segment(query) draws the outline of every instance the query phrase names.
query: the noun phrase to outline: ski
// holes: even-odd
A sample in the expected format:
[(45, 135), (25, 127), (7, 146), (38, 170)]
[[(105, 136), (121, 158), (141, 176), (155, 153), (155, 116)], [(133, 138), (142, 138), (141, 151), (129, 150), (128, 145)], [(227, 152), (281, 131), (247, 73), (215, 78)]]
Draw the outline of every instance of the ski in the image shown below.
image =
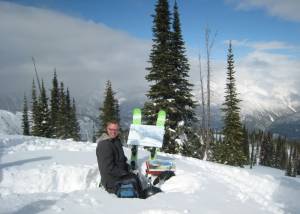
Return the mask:
[[(160, 110), (158, 113), (156, 124), (156, 126), (164, 128), (165, 123), (166, 119), (166, 112), (164, 110)], [(157, 149), (156, 147), (152, 147), (151, 149), (150, 147), (150, 158), (148, 159), (153, 160), (155, 160), (156, 159)]]
[[(137, 145), (133, 145), (131, 149), (131, 154), (130, 165), (132, 170), (133, 170), (137, 169), (137, 165), (138, 151), (138, 147)], [(135, 125), (141, 125), (141, 109), (139, 108), (134, 108), (133, 113), (133, 119), (132, 123)]]

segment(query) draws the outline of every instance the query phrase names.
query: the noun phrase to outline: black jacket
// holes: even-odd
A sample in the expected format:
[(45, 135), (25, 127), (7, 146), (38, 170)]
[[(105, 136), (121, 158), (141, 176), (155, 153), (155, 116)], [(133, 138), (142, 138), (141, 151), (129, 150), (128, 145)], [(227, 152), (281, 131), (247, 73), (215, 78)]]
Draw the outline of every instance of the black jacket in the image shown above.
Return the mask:
[(121, 142), (119, 138), (111, 139), (107, 138), (103, 140), (99, 139), (96, 150), (98, 165), (101, 177), (101, 183), (107, 191), (112, 193), (115, 192), (115, 183), (125, 176), (129, 174), (129, 166), (126, 161), (127, 159), (124, 153)]

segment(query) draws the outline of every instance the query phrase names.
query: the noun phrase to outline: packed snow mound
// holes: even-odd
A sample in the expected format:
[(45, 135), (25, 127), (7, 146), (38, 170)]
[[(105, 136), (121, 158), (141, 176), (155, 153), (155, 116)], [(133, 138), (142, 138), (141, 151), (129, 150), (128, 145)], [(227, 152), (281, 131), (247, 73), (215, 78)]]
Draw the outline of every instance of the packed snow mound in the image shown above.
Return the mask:
[[(74, 142), (70, 140), (53, 140), (45, 138), (41, 138), (20, 136), (6, 136), (2, 141), (1, 149), (3, 153), (10, 154), (4, 157), (2, 161), (3, 163), (5, 157), (9, 158), (1, 166), (3, 169), (1, 173), (1, 195), (38, 193), (47, 192), (70, 192), (78, 190), (82, 190), (96, 188), (99, 182), (100, 178), (97, 165), (95, 161), (89, 163), (93, 164), (85, 164), (79, 160), (76, 164), (76, 160), (82, 159), (83, 162), (86, 159), (85, 152), (95, 152), (95, 144), (83, 142)], [(19, 157), (17, 161), (9, 161), (12, 156), (13, 158), (16, 154)], [(75, 162), (66, 164), (66, 158)], [(85, 153), (80, 153), (81, 150)]]
[[(44, 138), (7, 135), (0, 135), (0, 213), (79, 213), (119, 213), (121, 206), (124, 213), (150, 214), (155, 213), (167, 214), (172, 213), (247, 213), (299, 213), (300, 207), (298, 200), (300, 196), (300, 183), (299, 178), (292, 178), (284, 176), (284, 171), (263, 167), (256, 167), (252, 170), (248, 169), (237, 168), (181, 156), (158, 153), (159, 159), (172, 159), (176, 164), (176, 175), (160, 186), (163, 192), (155, 195), (145, 200), (139, 199), (120, 199), (98, 187), (100, 179), (95, 152), (96, 144), (85, 142), (76, 142), (69, 140), (57, 140)], [(140, 172), (144, 174), (145, 168), (144, 162), (148, 159), (149, 153), (140, 148), (139, 155)], [(124, 148), (126, 154), (129, 158), (130, 148)]]
[(21, 124), (22, 122), (22, 114), (19, 112), (15, 114), (12, 113), (8, 111), (2, 110), (0, 110), (0, 134), (21, 134), (22, 130)]
[[(15, 169), (6, 171), (4, 172), (1, 187), (1, 195), (18, 194), (43, 193), (46, 192), (64, 192), (66, 193), (78, 190), (84, 190), (89, 189), (96, 188), (97, 184), (98, 177), (98, 171), (97, 167), (81, 165), (75, 166), (56, 165), (55, 163), (50, 165), (41, 165), (34, 169), (18, 170)], [(47, 159), (39, 158), (41, 159), (32, 159), (29, 161), (41, 161)]]

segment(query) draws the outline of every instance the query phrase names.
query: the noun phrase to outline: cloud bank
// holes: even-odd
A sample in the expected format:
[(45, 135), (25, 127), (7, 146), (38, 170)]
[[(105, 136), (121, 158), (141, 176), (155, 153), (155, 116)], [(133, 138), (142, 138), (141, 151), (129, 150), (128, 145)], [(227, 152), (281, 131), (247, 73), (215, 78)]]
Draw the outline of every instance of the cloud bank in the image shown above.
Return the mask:
[(46, 83), (51, 84), (54, 68), (56, 68), (59, 79), (65, 82), (65, 85), (69, 87), (74, 96), (86, 97), (97, 91), (99, 96), (103, 95), (102, 91), (105, 87), (105, 82), (111, 79), (114, 90), (120, 93), (125, 93), (132, 89), (144, 91), (146, 83), (145, 78), (148, 56), (151, 46), (150, 41), (144, 41), (133, 37), (124, 32), (118, 31), (110, 28), (102, 24), (79, 19), (48, 10), (22, 6), (15, 4), (4, 2), (0, 2), (0, 73), (1, 77), (0, 82), (0, 95), (11, 94), (18, 94), (23, 97), (24, 91), (30, 92), (32, 80), (34, 76), (34, 69), (31, 57), (35, 58), (39, 75), (43, 78)]
[(298, 0), (226, 0), (227, 2), (235, 4), (237, 9), (242, 10), (248, 10), (260, 8), (264, 9), (268, 14), (272, 16), (276, 16), (284, 19), (287, 20), (293, 21), (300, 22), (300, 1)]

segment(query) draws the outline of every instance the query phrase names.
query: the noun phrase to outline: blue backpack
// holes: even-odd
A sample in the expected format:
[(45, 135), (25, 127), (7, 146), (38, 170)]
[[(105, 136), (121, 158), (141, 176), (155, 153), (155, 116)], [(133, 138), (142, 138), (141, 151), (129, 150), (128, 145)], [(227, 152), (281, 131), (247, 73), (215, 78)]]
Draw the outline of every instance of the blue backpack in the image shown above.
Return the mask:
[(116, 188), (116, 195), (120, 198), (138, 198), (139, 196), (137, 185), (135, 180), (133, 179), (127, 179), (129, 180), (125, 180), (118, 182), (117, 181)]

